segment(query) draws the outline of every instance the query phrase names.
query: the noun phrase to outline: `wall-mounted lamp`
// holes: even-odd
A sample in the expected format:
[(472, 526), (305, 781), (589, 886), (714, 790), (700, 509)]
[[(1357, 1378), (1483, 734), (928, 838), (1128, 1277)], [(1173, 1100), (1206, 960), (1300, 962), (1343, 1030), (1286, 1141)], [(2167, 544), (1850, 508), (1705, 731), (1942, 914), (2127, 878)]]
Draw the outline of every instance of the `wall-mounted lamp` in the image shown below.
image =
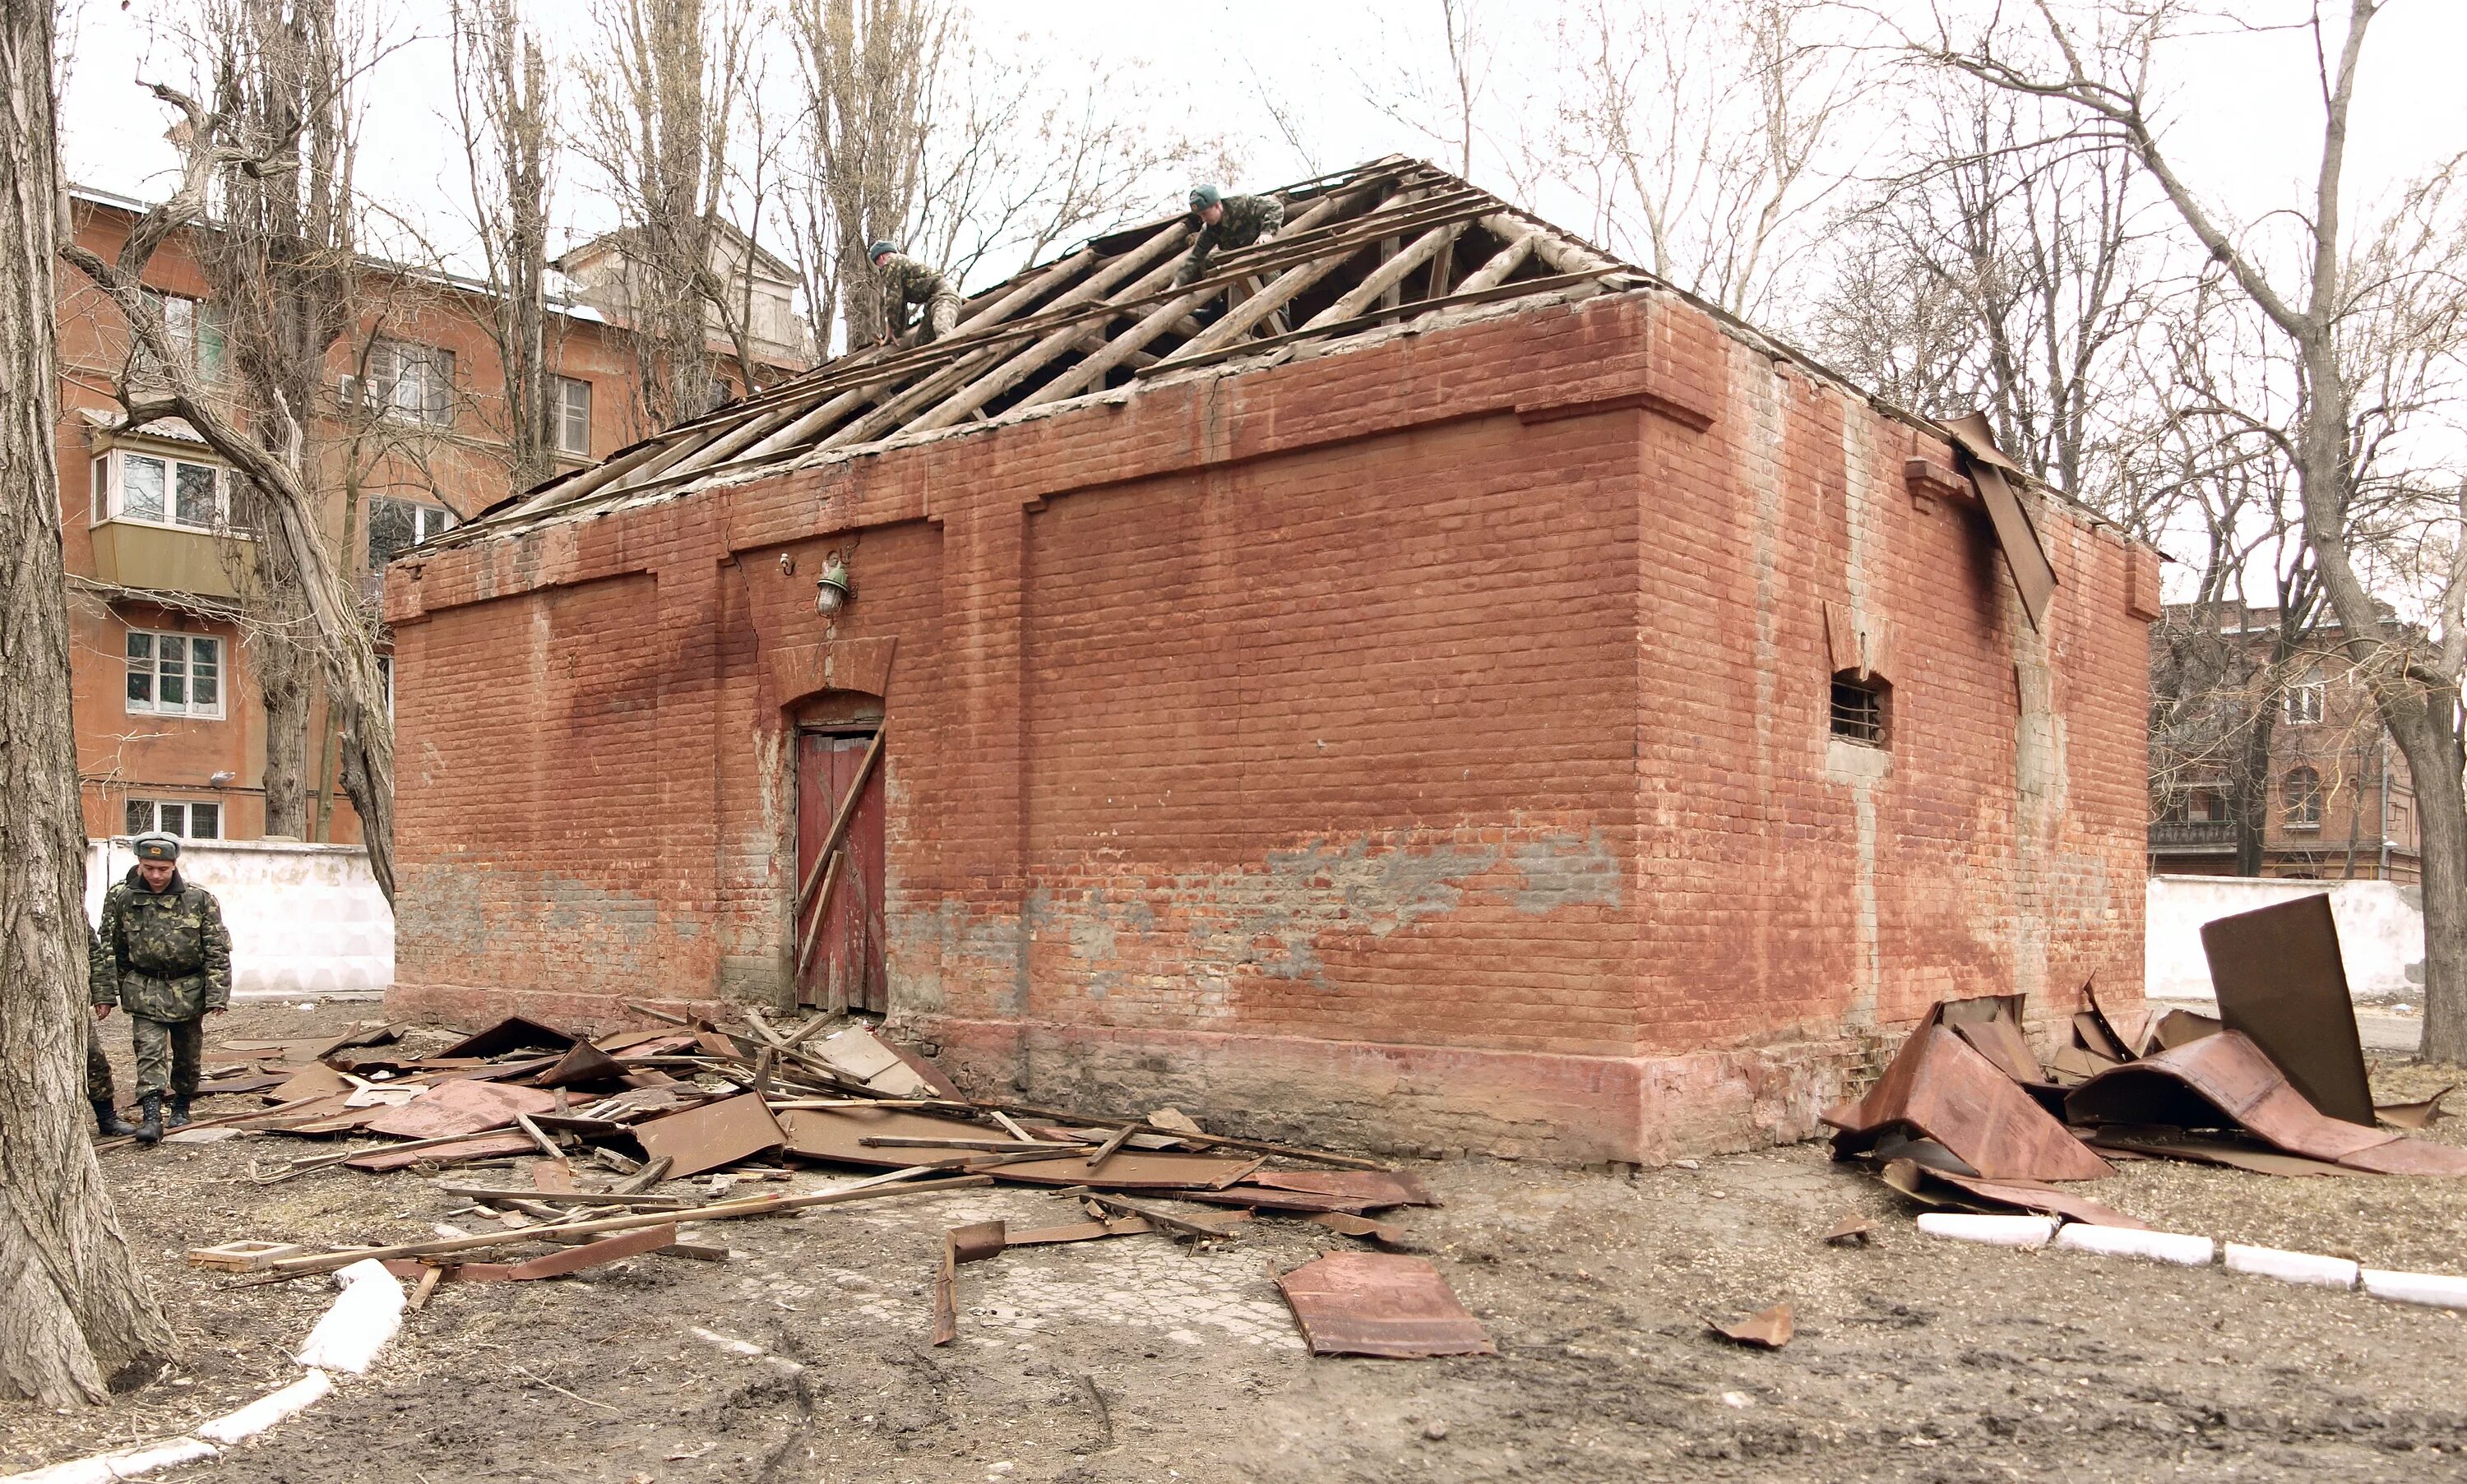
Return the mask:
[(826, 618), (836, 616), (852, 597), (852, 586), (846, 558), (835, 551), (827, 559), (823, 573), (816, 580), (818, 613)]
[(229, 771), (219, 771), (210, 776), (209, 782), (211, 786), (220, 787), (225, 786), (235, 781), (237, 776), (235, 772)]

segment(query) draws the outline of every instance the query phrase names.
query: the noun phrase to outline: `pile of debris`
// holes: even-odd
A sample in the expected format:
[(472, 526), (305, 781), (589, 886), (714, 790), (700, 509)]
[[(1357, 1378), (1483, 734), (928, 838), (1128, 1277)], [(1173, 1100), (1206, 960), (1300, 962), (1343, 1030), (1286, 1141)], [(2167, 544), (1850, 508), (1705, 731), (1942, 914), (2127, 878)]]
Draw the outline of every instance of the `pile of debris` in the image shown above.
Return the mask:
[(1922, 1203), (1988, 1212), (2022, 1210), (2092, 1225), (2138, 1228), (2143, 1224), (2060, 1185), (2110, 1176), (2113, 1158), (2180, 1158), (2282, 1176), (2382, 1174), (2467, 1177), (2467, 1151), (2406, 1135), (2438, 1116), (2440, 1100), (2375, 1108), (2326, 894), (2216, 920), (2203, 930), (2221, 1014), (2216, 1020), (2184, 1011), (2126, 1023), (2106, 1013), (2089, 985), (2067, 1045), (2043, 1068), (2024, 1032), (2023, 996), (1985, 997), (1935, 1004), (1865, 1097), (1822, 1115), (1833, 1129), (1836, 1158), (1867, 1160), (1886, 1182)]
[[(965, 1096), (931, 1061), (848, 1018), (824, 1013), (784, 1030), (755, 1010), (729, 1027), (631, 1005), (655, 1023), (588, 1038), (521, 1016), (421, 1050), (441, 1035), (396, 1024), (364, 1025), (323, 1043), (235, 1043), (225, 1049), (277, 1054), (231, 1068), (200, 1091), (260, 1093), (272, 1106), (194, 1123), (170, 1137), (196, 1143), (254, 1133), (355, 1140), (354, 1147), (257, 1165), (253, 1176), (268, 1185), (323, 1170), (458, 1172), (440, 1183), (456, 1218), (484, 1219), (500, 1229), (477, 1232), (441, 1224), (435, 1240), (322, 1251), (272, 1241), (238, 1241), (191, 1252), (192, 1263), (265, 1282), (333, 1270), (373, 1257), (416, 1283), (410, 1302), (419, 1308), (441, 1281), (534, 1280), (649, 1252), (710, 1260), (727, 1251), (679, 1240), (680, 1225), (765, 1216), (819, 1205), (1008, 1183), (1047, 1186), (1075, 1200), (1086, 1220), (1024, 1230), (990, 1222), (950, 1230), (936, 1289), (935, 1343), (957, 1335), (956, 1267), (1015, 1247), (1152, 1234), (1201, 1242), (1230, 1240), (1257, 1213), (1306, 1220), (1387, 1248), (1404, 1242), (1402, 1230), (1373, 1213), (1437, 1203), (1417, 1178), (1353, 1156), (1211, 1134), (1173, 1108), (1120, 1118)], [(1326, 1256), (1279, 1280), (1316, 1351), (1400, 1355), (1487, 1353), (1489, 1342), (1426, 1261), (1387, 1251)], [(819, 1193), (731, 1196), (740, 1182), (787, 1180), (792, 1162), (884, 1171)], [(473, 1176), (528, 1159), (527, 1187)], [(523, 1244), (547, 1249), (511, 1264), (474, 1258)]]

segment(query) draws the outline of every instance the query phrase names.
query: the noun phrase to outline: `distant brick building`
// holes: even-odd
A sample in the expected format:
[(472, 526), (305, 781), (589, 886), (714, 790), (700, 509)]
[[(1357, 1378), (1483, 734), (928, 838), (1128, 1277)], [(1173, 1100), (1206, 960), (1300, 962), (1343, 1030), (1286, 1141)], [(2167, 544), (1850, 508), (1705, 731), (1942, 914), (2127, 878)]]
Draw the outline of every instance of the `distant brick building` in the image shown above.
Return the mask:
[[(2157, 615), (2155, 556), (2060, 499), (2023, 497), (2060, 586), (2034, 628), (1945, 434), (1875, 406), (1754, 334), (1426, 167), (1392, 160), (1289, 191), (1287, 231), (1173, 289), (1186, 224), (1134, 228), (973, 298), (946, 341), (853, 356), (500, 508), (396, 564), (386, 598), (400, 651), (397, 1012), (529, 1010), (582, 1023), (622, 1019), (616, 1000), (880, 1007), (976, 1086), (1367, 1141), (1634, 1160), (1803, 1135), (1848, 1071), (1939, 997), (2027, 990), (2040, 1016), (2071, 1010), (2085, 977), (2129, 1000), (2141, 964), (2145, 621)], [(847, 804), (842, 860), (821, 856)]]
[[(2271, 664), (2279, 619), (2276, 608), (2170, 605), (2152, 637), (2154, 696), (2161, 712), (2183, 715), (2185, 723), (2159, 737), (2150, 798), (2149, 861), (2153, 874), (2230, 875), (2238, 872), (2240, 786), (2252, 789), (2253, 850), (2243, 864), (2264, 877), (2421, 881), (2420, 837), (2409, 767), (2382, 725), (2366, 688), (2337, 651), (2342, 624), (2327, 613), (2309, 628), (2284, 664)], [(2206, 624), (2211, 629), (2195, 647), (2226, 651), (2227, 664), (2206, 667), (2169, 663), (2185, 647), (2184, 626)], [(2237, 754), (2258, 728), (2264, 763), (2251, 771)]]

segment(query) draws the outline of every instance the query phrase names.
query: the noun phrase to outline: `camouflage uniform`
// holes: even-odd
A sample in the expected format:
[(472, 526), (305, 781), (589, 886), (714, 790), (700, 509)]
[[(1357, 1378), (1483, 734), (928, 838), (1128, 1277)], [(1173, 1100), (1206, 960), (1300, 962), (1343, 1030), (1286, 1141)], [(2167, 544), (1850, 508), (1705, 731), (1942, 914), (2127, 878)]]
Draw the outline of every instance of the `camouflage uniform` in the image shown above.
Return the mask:
[(230, 941), (215, 896), (174, 873), (163, 892), (150, 891), (134, 866), (125, 879), (105, 893), (100, 935), (110, 984), (93, 991), (97, 1003), (118, 1002), (130, 1016), (140, 1099), (170, 1093), (176, 1113), (182, 1115), (197, 1086), (202, 1046), (202, 1015), (228, 1004), (231, 973)]
[(925, 330), (918, 343), (929, 343), (948, 333), (956, 326), (961, 300), (944, 276), (901, 253), (891, 253), (875, 267), (881, 295), (882, 320), (886, 336), (897, 338), (909, 328), (909, 306), (923, 305)]
[(1177, 287), (1191, 283), (1205, 275), (1211, 257), (1219, 250), (1237, 250), (1272, 236), (1284, 225), (1284, 206), (1274, 197), (1257, 195), (1230, 195), (1222, 198), (1223, 214), (1215, 224), (1200, 224), (1195, 242), (1174, 281)]
[(91, 1013), (91, 1006), (113, 1003), (112, 974), (96, 930), (89, 924), (89, 1012), (86, 1019), (86, 1077), (89, 1102), (97, 1105), (98, 1114), (116, 1104), (116, 1089), (112, 1069), (101, 1044), (100, 1023)]

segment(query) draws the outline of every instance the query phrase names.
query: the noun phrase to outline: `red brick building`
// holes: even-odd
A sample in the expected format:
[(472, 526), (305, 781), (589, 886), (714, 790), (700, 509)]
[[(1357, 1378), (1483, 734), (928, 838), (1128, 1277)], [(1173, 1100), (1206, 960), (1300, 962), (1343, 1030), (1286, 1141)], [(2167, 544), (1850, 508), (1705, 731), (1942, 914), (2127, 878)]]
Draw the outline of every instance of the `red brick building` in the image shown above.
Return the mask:
[[(2059, 498), (2023, 497), (2060, 586), (2035, 626), (1944, 433), (1873, 404), (1755, 334), (1425, 166), (1392, 160), (1287, 191), (1287, 230), (1176, 288), (1184, 223), (1133, 228), (975, 297), (944, 342), (859, 353), (510, 504), (396, 565), (386, 596), (401, 657), (396, 1010), (618, 1020), (617, 999), (880, 1007), (966, 1080), (1101, 1107), (1178, 1106), (1253, 1130), (1628, 1160), (1803, 1135), (1848, 1072), (1939, 997), (2026, 990), (2039, 1016), (2071, 1010), (2085, 977), (2129, 999), (2141, 965), (2145, 621), (2156, 615), (2156, 557)], [(844, 861), (818, 853), (858, 778)]]

